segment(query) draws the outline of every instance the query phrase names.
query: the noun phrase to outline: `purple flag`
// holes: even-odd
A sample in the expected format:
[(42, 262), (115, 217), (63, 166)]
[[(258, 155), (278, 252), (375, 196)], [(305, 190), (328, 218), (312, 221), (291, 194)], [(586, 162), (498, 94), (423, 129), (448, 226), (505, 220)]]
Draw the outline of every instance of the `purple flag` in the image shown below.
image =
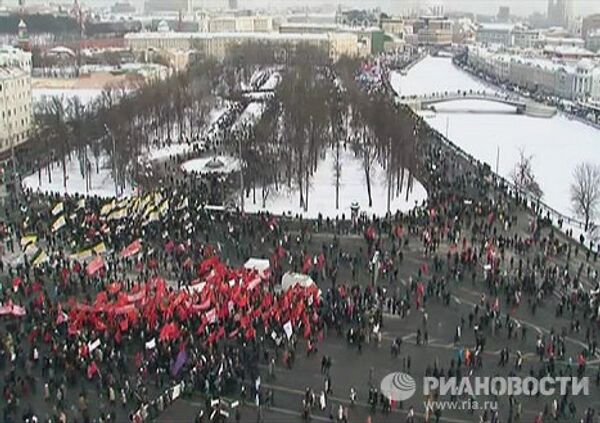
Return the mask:
[(188, 356), (185, 350), (178, 352), (178, 354), (176, 360), (171, 366), (171, 376), (176, 377), (181, 369), (183, 367), (187, 360)]

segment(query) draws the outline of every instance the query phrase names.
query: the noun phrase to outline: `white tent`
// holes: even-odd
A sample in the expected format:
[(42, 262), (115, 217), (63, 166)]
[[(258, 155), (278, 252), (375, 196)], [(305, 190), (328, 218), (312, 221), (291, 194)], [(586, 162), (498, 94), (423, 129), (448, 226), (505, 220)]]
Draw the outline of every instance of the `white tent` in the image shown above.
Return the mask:
[(270, 269), (270, 263), (268, 259), (251, 258), (244, 264), (244, 268), (252, 270), (256, 270), (261, 276), (265, 276)]
[(297, 273), (286, 272), (283, 276), (281, 285), (283, 290), (285, 291), (292, 288), (297, 284), (304, 288), (307, 288), (315, 284), (311, 277), (305, 274)]

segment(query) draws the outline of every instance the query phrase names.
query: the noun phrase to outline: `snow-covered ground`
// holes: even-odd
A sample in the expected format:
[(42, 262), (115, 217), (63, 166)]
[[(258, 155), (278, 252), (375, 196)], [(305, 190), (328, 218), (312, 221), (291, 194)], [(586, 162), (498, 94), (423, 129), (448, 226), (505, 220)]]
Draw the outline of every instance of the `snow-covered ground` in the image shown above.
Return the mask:
[[(245, 207), (247, 212), (269, 211), (276, 214), (301, 214), (307, 218), (316, 218), (320, 212), (325, 217), (335, 218), (344, 214), (347, 219), (351, 214), (350, 206), (354, 202), (358, 203), (361, 211), (371, 214), (384, 215), (387, 210), (387, 189), (384, 171), (378, 163), (373, 167), (372, 180), (372, 191), (373, 207), (368, 208), (368, 197), (363, 168), (361, 160), (356, 158), (353, 152), (349, 150), (341, 152), (342, 164), (340, 191), (340, 208), (336, 210), (335, 201), (334, 155), (332, 151), (328, 152), (325, 158), (320, 161), (316, 172), (311, 179), (308, 212), (304, 212), (299, 206), (299, 193), (297, 188), (289, 192), (271, 192), (266, 201), (266, 207), (262, 209), (261, 190), (257, 188), (255, 205), (253, 201), (252, 193), (246, 198)], [(415, 180), (408, 201), (405, 201), (406, 186), (400, 196), (392, 200), (391, 207), (392, 213), (397, 210), (408, 211), (427, 198), (427, 194), (423, 186)]]
[[(534, 173), (544, 192), (543, 201), (565, 215), (575, 217), (570, 201), (570, 186), (573, 181), (573, 172), (576, 165), (589, 160), (600, 165), (600, 131), (594, 128), (560, 114), (550, 119), (536, 118), (511, 113), (514, 109), (504, 105), (481, 101), (464, 100), (436, 105), (437, 113), (424, 112), (428, 123), (477, 159), (486, 161), (494, 170), (499, 148), (499, 173), (508, 178), (519, 156), (519, 148), (524, 147), (526, 154), (533, 155), (533, 167)], [(411, 69), (405, 77), (395, 73), (391, 78), (392, 84), (396, 91), (406, 95), (424, 94), (440, 91), (473, 90), (490, 89), (470, 75), (453, 65), (450, 59), (428, 57)]]
[(83, 105), (87, 105), (100, 96), (102, 93), (102, 89), (75, 89), (53, 88), (33, 88), (32, 91), (33, 102), (36, 103), (48, 101), (53, 97), (61, 97), (65, 102), (74, 97), (78, 97)]
[(252, 102), (248, 104), (248, 105), (240, 115), (234, 124), (232, 125), (231, 130), (234, 131), (241, 130), (244, 126), (253, 125), (259, 120), (266, 107), (266, 103), (262, 102)]
[[(115, 186), (110, 166), (100, 166), (99, 173), (95, 173), (95, 163), (92, 164), (93, 172), (91, 179), (91, 189), (87, 190), (84, 178), (82, 177), (78, 160), (73, 156), (72, 160), (68, 161), (66, 171), (67, 179), (65, 188), (62, 165), (57, 162), (53, 163), (51, 170), (51, 181), (49, 183), (47, 169), (42, 169), (41, 174), (41, 185), (38, 172), (24, 178), (22, 181), (23, 188), (29, 188), (35, 191), (46, 192), (54, 192), (62, 195), (67, 194), (71, 195), (76, 194), (105, 197), (115, 197)], [(131, 185), (127, 184), (124, 191), (121, 195), (127, 196), (133, 194), (133, 189)], [(101, 158), (100, 163), (102, 164), (105, 160)]]
[(450, 59), (446, 57), (435, 57), (429, 56), (422, 60), (408, 71), (407, 75), (402, 75), (398, 72), (393, 72), (390, 77), (390, 81), (395, 91), (401, 95), (411, 96), (432, 94), (438, 92), (456, 92), (459, 90), (484, 90), (488, 92), (492, 91), (491, 87), (487, 86), (476, 78), (463, 71), (454, 65)]
[[(194, 147), (203, 147), (204, 141), (199, 141), (195, 143), (173, 143), (170, 145), (166, 145), (159, 147), (151, 147), (150, 150), (147, 154), (147, 160), (152, 161), (161, 160), (186, 154), (194, 150)], [(215, 108), (210, 112), (207, 125), (205, 129), (205, 133), (208, 137), (216, 130), (215, 126), (221, 118), (229, 109), (229, 106), (226, 102), (224, 105)]]

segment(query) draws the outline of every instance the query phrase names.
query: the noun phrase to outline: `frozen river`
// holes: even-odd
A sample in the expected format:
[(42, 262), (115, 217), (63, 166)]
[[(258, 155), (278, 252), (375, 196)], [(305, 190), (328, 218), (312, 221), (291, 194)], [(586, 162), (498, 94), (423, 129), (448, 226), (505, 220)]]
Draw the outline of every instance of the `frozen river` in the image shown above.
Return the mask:
[[(488, 163), (494, 169), (499, 148), (499, 173), (508, 178), (519, 156), (519, 149), (523, 147), (527, 155), (533, 155), (533, 169), (544, 193), (542, 200), (550, 206), (569, 216), (574, 216), (570, 201), (570, 187), (575, 166), (579, 163), (589, 161), (600, 164), (600, 131), (592, 127), (559, 114), (551, 119), (535, 118), (514, 114), (510, 106), (480, 101), (457, 101), (437, 105), (437, 113), (423, 112), (429, 124), (473, 156)], [(390, 78), (394, 89), (404, 95), (430, 94), (434, 92), (465, 90), (471, 89), (491, 91), (491, 89), (467, 73), (452, 64), (451, 59), (428, 57), (411, 69), (405, 77), (396, 73)]]

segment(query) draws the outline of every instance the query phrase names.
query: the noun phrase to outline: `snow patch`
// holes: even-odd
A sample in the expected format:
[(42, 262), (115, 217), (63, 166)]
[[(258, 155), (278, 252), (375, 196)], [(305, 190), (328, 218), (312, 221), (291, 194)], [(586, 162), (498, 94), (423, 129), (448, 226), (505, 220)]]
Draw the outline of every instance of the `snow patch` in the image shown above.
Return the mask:
[[(356, 201), (360, 207), (360, 212), (381, 216), (387, 213), (387, 187), (384, 170), (378, 163), (373, 166), (372, 175), (372, 192), (373, 206), (368, 208), (368, 194), (361, 160), (350, 150), (342, 150), (340, 154), (342, 170), (339, 197), (340, 207), (336, 210), (336, 188), (333, 168), (335, 160), (334, 152), (330, 150), (319, 162), (316, 173), (311, 177), (309, 193), (309, 205), (307, 213), (299, 207), (299, 192), (297, 187), (289, 191), (272, 192), (266, 200), (266, 207), (262, 208), (261, 189), (257, 187), (256, 198), (256, 204), (253, 204), (253, 198), (252, 191), (245, 199), (245, 211), (250, 212), (268, 211), (277, 215), (290, 214), (295, 215), (300, 214), (307, 218), (317, 218), (320, 212), (325, 217), (335, 218), (345, 213), (345, 218), (349, 219), (351, 215), (351, 204)], [(420, 204), (427, 198), (427, 194), (423, 186), (415, 180), (407, 202), (405, 201), (407, 180), (405, 180), (402, 193), (397, 197), (392, 199), (391, 206), (391, 212), (412, 210), (416, 204)]]

